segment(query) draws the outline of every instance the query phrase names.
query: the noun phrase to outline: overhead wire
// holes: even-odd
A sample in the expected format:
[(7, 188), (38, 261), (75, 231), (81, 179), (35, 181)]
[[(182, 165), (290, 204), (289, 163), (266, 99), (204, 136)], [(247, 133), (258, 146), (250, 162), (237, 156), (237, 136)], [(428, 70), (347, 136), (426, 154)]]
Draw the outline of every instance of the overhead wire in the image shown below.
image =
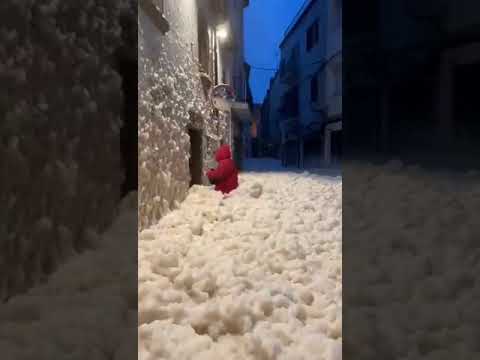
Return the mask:
[[(322, 67), (326, 65), (331, 62), (331, 61), (342, 53), (342, 49), (338, 51), (332, 55), (327, 59), (325, 59), (306, 64), (303, 66), (309, 66), (313, 65), (322, 64)], [(278, 68), (270, 68), (250, 65), (250, 68), (255, 70), (270, 71), (277, 71), (280, 69)]]

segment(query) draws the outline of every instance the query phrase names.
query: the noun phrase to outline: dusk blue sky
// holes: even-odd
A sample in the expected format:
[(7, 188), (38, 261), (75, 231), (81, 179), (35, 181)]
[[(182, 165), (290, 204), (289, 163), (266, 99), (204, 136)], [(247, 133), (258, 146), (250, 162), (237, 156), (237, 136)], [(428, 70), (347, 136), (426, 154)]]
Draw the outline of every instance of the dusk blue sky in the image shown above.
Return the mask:
[[(250, 0), (250, 4), (245, 10), (244, 16), (245, 56), (247, 63), (254, 67), (273, 68), (278, 68), (279, 58), (280, 58), (279, 45), (283, 37), (285, 31), (306, 0)], [(269, 85), (270, 78), (274, 75), (274, 71), (257, 70), (252, 68), (250, 76), (250, 83), (255, 103), (261, 103), (263, 100)]]

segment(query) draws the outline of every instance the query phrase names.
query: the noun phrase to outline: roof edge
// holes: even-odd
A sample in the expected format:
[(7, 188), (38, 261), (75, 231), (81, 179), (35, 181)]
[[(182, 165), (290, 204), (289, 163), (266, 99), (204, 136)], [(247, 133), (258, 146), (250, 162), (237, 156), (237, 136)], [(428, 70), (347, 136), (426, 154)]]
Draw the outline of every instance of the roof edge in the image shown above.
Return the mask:
[(281, 48), (292, 33), (297, 27), (298, 25), (303, 19), (311, 8), (318, 0), (311, 0), (308, 2), (304, 3), (303, 7), (302, 5), (303, 10), (299, 10), (301, 11), (296, 15), (296, 20), (293, 21), (287, 28), (282, 40), (279, 45), (279, 48)]

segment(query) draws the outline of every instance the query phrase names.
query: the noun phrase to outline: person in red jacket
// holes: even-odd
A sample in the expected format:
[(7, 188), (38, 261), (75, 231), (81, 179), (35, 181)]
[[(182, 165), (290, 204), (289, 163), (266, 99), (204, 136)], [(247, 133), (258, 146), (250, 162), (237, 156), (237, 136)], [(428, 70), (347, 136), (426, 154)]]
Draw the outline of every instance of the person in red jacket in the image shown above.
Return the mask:
[(238, 171), (234, 162), (231, 157), (231, 153), (230, 146), (226, 144), (222, 144), (216, 153), (215, 158), (218, 163), (217, 169), (212, 169), (207, 172), (207, 176), (210, 181), (215, 184), (215, 191), (221, 191), (224, 195), (229, 193), (238, 187)]

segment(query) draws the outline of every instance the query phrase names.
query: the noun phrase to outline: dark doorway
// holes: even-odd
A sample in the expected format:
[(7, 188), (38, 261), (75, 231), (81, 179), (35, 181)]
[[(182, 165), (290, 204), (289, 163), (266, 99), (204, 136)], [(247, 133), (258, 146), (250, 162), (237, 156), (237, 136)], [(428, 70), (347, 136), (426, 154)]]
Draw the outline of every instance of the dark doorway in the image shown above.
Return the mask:
[(283, 160), (282, 162), (283, 166), (297, 166), (298, 164), (300, 154), (299, 153), (299, 145), (297, 141), (288, 141), (282, 146), (284, 146), (283, 151)]
[(123, 125), (120, 131), (120, 147), (122, 162), (125, 178), (121, 188), (121, 194), (122, 198), (130, 192), (138, 190), (138, 97), (138, 70), (136, 58), (127, 56), (125, 51), (119, 51), (117, 54), (117, 69), (122, 79), (123, 103)]
[(479, 119), (480, 109), (480, 104), (478, 100), (478, 86), (480, 83), (480, 62), (470, 64), (457, 66), (455, 70), (454, 106), (454, 117), (456, 134), (457, 140), (465, 141), (476, 142), (480, 133), (480, 123)]
[(189, 166), (191, 179), (190, 182), (190, 186), (203, 184), (202, 183), (202, 134), (201, 130), (194, 129), (190, 128), (188, 132), (190, 139), (190, 153)]
[(232, 157), (236, 164), (238, 170), (242, 169), (243, 156), (244, 148), (242, 135), (244, 131), (242, 119), (235, 114), (232, 114), (232, 120), (233, 142)]
[(257, 158), (258, 156), (258, 142), (257, 138), (252, 138), (251, 143), (252, 150), (251, 157), (253, 158)]
[(319, 158), (323, 155), (324, 146), (322, 140), (322, 134), (318, 131), (317, 131), (310, 133), (309, 136), (304, 138), (304, 158), (312, 157)]
[(342, 131), (340, 130), (338, 131), (333, 131), (331, 134), (331, 147), (332, 153), (331, 151), (332, 157), (332, 161), (333, 163), (337, 163), (341, 160), (342, 154), (342, 144), (343, 140), (342, 135)]
[(243, 166), (243, 155), (242, 157), (243, 151), (243, 142), (241, 137), (239, 136), (235, 136), (234, 138), (233, 151), (234, 151), (233, 156), (236, 166), (238, 170), (241, 170)]
[(454, 109), (453, 113), (454, 129), (454, 140), (452, 144), (455, 147), (449, 151), (455, 158), (454, 165), (461, 167), (472, 167), (477, 168), (480, 161), (480, 146), (478, 140), (480, 137), (480, 123), (479, 119), (480, 113), (480, 103), (478, 100), (478, 84), (480, 84), (480, 62), (470, 64), (457, 66), (455, 70), (454, 85)]

